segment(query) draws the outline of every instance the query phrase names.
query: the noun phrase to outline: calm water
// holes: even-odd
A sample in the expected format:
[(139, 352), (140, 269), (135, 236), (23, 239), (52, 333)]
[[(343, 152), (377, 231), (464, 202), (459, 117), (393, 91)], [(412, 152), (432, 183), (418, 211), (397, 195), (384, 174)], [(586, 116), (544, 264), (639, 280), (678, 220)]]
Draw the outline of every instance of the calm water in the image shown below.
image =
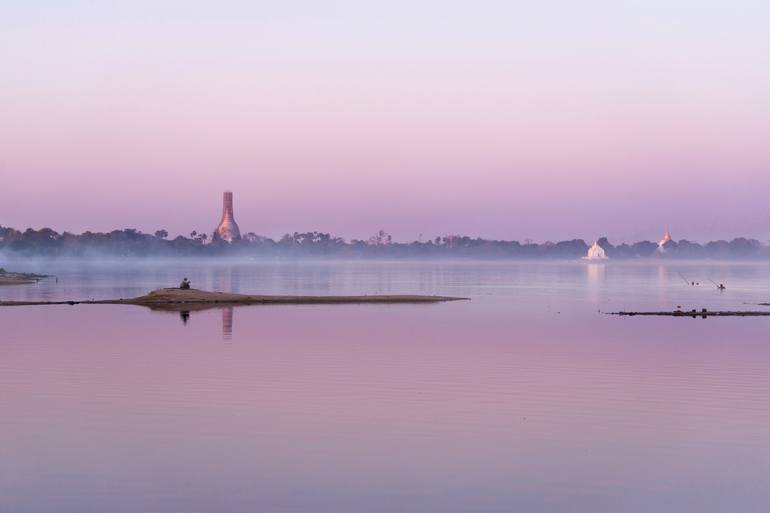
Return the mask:
[[(598, 310), (698, 308), (759, 309), (746, 303), (770, 302), (770, 265), (685, 264), (309, 263), (19, 263), (0, 263), (15, 270), (46, 270), (59, 276), (35, 285), (0, 288), (0, 299), (68, 299), (129, 297), (191, 277), (194, 287), (241, 292), (306, 294), (423, 293), (468, 296), (472, 301), (433, 305), (259, 306), (191, 312), (190, 317), (129, 306), (55, 306), (0, 309), (0, 513), (388, 512), (767, 512), (770, 500), (770, 318), (717, 319), (621, 318), (602, 315)], [(721, 294), (708, 279), (728, 284)], [(701, 285), (686, 285), (682, 276)]]

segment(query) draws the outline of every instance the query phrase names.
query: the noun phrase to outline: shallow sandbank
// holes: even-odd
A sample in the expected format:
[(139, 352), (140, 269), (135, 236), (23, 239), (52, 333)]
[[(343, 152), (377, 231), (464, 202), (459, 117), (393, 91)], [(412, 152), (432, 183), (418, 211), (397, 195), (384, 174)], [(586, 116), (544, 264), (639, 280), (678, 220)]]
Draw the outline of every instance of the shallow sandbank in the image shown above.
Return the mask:
[(458, 297), (419, 295), (374, 295), (352, 296), (293, 296), (271, 295), (248, 295), (206, 291), (194, 289), (165, 288), (156, 290), (140, 297), (102, 300), (38, 301), (0, 301), (0, 306), (66, 305), (89, 304), (124, 304), (146, 306), (152, 308), (164, 309), (191, 308), (200, 309), (208, 306), (274, 304), (355, 304), (370, 303), (385, 304), (408, 303), (434, 303), (469, 299)]

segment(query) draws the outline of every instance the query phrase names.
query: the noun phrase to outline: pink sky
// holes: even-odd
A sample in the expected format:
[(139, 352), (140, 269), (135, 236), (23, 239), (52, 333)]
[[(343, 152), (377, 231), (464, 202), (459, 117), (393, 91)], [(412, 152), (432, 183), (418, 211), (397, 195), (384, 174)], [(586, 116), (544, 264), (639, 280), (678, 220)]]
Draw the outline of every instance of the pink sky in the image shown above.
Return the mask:
[(427, 2), (418, 9), (397, 1), (385, 10), (336, 1), (322, 10), (308, 3), (266, 8), (233, 1), (215, 9), (193, 3), (136, 3), (112, 9), (75, 2), (67, 9), (39, 2), (0, 6), (6, 28), (0, 34), (0, 179), (0, 225), (76, 231), (135, 227), (147, 232), (166, 227), (173, 234), (213, 230), (219, 218), (222, 190), (233, 189), (240, 229), (274, 237), (292, 231), (321, 230), (347, 237), (366, 237), (382, 227), (401, 240), (455, 233), (501, 238), (546, 240), (607, 235), (618, 242), (657, 237), (667, 228), (675, 238), (706, 240), (744, 235), (770, 239), (770, 34), (770, 6), (747, 0), (735, 2), (646, 2), (644, 7), (596, 1), (576, 9), (566, 2), (547, 2), (545, 7)]

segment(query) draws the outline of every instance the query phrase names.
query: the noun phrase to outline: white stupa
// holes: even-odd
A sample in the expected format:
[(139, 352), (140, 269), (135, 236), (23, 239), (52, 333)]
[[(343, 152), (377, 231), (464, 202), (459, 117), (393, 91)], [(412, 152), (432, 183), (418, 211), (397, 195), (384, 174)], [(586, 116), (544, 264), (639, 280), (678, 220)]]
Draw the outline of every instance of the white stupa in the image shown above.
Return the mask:
[(605, 250), (600, 246), (596, 240), (588, 250), (587, 255), (582, 259), (587, 260), (605, 260), (609, 258), (606, 255)]
[(665, 244), (671, 241), (672, 240), (669, 232), (667, 231), (666, 231), (663, 238), (658, 243), (658, 248), (657, 248), (660, 253), (664, 253), (665, 251)]

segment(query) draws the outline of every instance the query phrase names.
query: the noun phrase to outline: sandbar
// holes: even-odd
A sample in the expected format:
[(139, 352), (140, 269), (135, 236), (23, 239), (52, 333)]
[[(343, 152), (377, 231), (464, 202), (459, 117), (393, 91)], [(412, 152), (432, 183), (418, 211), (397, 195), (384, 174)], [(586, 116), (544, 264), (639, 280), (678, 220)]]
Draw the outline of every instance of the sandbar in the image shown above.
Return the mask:
[(693, 309), (688, 311), (684, 310), (664, 311), (634, 311), (606, 312), (607, 315), (628, 316), (657, 316), (701, 318), (714, 317), (747, 317), (770, 316), (770, 311), (712, 311), (705, 309), (697, 310)]
[(373, 295), (339, 296), (261, 295), (249, 295), (207, 291), (195, 289), (164, 288), (152, 291), (145, 295), (132, 298), (97, 300), (39, 301), (0, 301), (0, 306), (74, 305), (85, 304), (119, 304), (136, 305), (159, 309), (197, 309), (227, 305), (291, 304), (392, 304), (415, 303), (433, 303), (464, 300), (469, 298), (458, 297), (423, 295)]

